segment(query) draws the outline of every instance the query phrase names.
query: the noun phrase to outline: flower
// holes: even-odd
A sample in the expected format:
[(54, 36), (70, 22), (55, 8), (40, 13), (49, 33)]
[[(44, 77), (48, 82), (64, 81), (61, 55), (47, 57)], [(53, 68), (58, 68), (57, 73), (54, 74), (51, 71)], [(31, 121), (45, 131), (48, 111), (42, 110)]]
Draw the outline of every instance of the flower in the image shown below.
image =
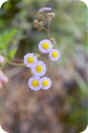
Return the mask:
[(33, 64), (37, 62), (37, 57), (32, 53), (27, 53), (24, 57), (24, 64), (28, 67), (32, 67)]
[(51, 79), (47, 77), (44, 77), (40, 79), (41, 87), (42, 89), (46, 90), (50, 88), (52, 84)]
[(35, 75), (40, 77), (41, 76), (45, 75), (46, 71), (48, 71), (46, 69), (46, 65), (43, 61), (39, 61), (33, 65), (32, 69), (32, 73)]
[(49, 58), (53, 61), (57, 61), (61, 59), (61, 55), (59, 51), (56, 49), (52, 49), (49, 54)]
[(46, 39), (45, 39), (41, 41), (40, 42), (38, 46), (40, 52), (46, 54), (50, 52), (53, 47), (53, 45), (50, 40)]
[(31, 90), (36, 91), (40, 90), (41, 88), (40, 82), (40, 78), (38, 77), (34, 77), (36, 76), (32, 77), (28, 80), (28, 85)]
[(1, 64), (4, 63), (5, 60), (3, 56), (0, 55), (0, 62)]

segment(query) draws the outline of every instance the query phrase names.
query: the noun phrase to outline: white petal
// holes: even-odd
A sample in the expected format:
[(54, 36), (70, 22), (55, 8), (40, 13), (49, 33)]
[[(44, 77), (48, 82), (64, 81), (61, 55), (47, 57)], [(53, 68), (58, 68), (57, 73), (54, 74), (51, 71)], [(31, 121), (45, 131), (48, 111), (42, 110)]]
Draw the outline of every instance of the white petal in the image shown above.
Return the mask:
[(4, 3), (8, 0), (0, 0), (0, 8)]
[(85, 130), (82, 132), (80, 133), (88, 133), (88, 125)]

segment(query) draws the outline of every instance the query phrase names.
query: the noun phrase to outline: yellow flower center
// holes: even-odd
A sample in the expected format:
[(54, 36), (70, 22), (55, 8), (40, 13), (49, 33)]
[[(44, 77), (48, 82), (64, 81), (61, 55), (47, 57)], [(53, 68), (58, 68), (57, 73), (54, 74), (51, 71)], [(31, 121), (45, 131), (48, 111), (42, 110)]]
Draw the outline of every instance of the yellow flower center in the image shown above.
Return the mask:
[(39, 81), (37, 80), (33, 80), (32, 83), (33, 88), (34, 87), (38, 87), (39, 85)]
[(49, 44), (46, 42), (42, 44), (42, 48), (47, 50), (49, 48)]
[(27, 62), (28, 60), (28, 63), (32, 64), (34, 61), (34, 57), (28, 57)]
[(58, 53), (59, 52), (56, 51), (52, 52), (52, 56), (53, 58), (57, 58), (58, 57)]
[(36, 68), (36, 72), (41, 73), (43, 71), (43, 67), (41, 65), (37, 65)]
[(42, 83), (43, 86), (45, 87), (49, 85), (49, 81), (48, 80), (44, 80)]

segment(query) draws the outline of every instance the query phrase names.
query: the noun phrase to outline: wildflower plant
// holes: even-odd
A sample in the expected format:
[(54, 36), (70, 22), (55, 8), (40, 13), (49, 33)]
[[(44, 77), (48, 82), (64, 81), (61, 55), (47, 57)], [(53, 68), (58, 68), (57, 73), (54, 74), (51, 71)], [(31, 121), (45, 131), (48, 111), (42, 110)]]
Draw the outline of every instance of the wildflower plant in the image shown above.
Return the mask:
[[(43, 38), (45, 39), (39, 41), (38, 46), (37, 45), (38, 49), (39, 52), (37, 56), (37, 54), (32, 52), (31, 54), (30, 52), (25, 54), (24, 57), (23, 65), (24, 65), (29, 69), (31, 70), (32, 75), (33, 76), (28, 79), (28, 87), (32, 90), (37, 91), (41, 89), (46, 90), (52, 87), (52, 83), (53, 84), (51, 79), (49, 79), (51, 78), (46, 76), (48, 68), (48, 67), (44, 61), (42, 60), (41, 59), (41, 54), (44, 55), (42, 54), (47, 55), (44, 57), (48, 57), (49, 61), (56, 62), (60, 61), (61, 57), (60, 51), (57, 49), (55, 47), (56, 42), (55, 41), (51, 39), (50, 32), (50, 25), (52, 21), (55, 16), (55, 13), (53, 12), (51, 7), (42, 7), (44, 8), (40, 8), (36, 14), (33, 23), (34, 28), (35, 28), (39, 31), (45, 31), (47, 34), (47, 38)], [(0, 63), (3, 63), (4, 61), (4, 59), (1, 55), (0, 57)], [(4, 81), (7, 82), (7, 80), (3, 75), (2, 77), (1, 75), (0, 80), (3, 80), (4, 77)], [(39, 55), (39, 58), (38, 60), (38, 56)]]
[[(45, 30), (47, 33), (47, 38), (45, 38), (38, 43), (38, 48), (39, 52), (38, 54), (41, 59), (41, 54), (46, 54), (49, 59), (49, 60), (54, 62), (57, 61), (57, 62), (60, 61), (61, 57), (61, 54), (59, 50), (54, 47), (55, 46), (55, 42), (53, 41), (52, 40), (50, 36), (50, 25), (52, 21), (52, 20), (55, 16), (55, 13), (53, 12), (51, 7), (44, 7), (40, 9), (39, 10), (37, 13), (33, 23), (34, 27), (38, 30), (41, 31)], [(39, 57), (34, 53), (26, 53), (28, 54), (24, 55), (24, 65), (31, 70), (32, 75), (33, 76), (28, 79), (28, 86), (31, 90), (35, 91), (39, 91), (40, 89), (47, 90), (52, 87), (52, 83), (53, 84), (51, 79), (49, 79), (51, 78), (46, 76), (48, 68), (44, 61), (43, 61), (37, 58)]]

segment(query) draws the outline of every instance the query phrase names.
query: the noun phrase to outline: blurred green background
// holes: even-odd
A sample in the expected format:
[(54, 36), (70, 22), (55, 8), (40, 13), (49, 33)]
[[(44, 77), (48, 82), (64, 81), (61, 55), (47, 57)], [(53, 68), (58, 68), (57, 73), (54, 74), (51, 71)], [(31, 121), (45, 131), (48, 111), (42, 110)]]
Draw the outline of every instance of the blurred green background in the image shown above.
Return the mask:
[[(60, 50), (62, 55), (62, 59), (60, 63), (56, 64), (56, 68), (59, 68), (60, 74), (63, 78), (61, 78), (62, 85), (66, 92), (67, 100), (71, 106), (68, 114), (66, 114), (61, 122), (61, 128), (64, 124), (63, 131), (57, 128), (55, 128), (60, 126), (60, 122), (56, 122), (56, 124), (53, 128), (58, 129), (54, 131), (56, 133), (80, 133), (80, 131), (84, 129), (88, 123), (88, 8), (82, 2), (73, 0), (18, 0), (8, 0), (0, 9), (0, 54), (5, 56), (8, 61), (10, 62), (14, 59), (23, 59), (24, 54), (28, 52), (38, 52), (37, 49), (38, 42), (42, 39), (46, 38), (47, 36), (46, 32), (37, 31), (33, 26), (33, 22), (36, 17), (35, 15), (38, 10), (42, 7), (48, 6), (52, 8), (56, 15), (55, 14), (55, 19), (53, 19), (50, 29), (51, 31), (51, 38), (55, 38), (56, 42), (56, 47)], [(23, 130), (24, 131), (15, 130), (17, 131), (11, 129), (10, 133), (20, 133), (18, 132), (25, 133), (53, 133), (53, 131), (54, 130), (45, 130), (41, 128), (43, 130), (37, 130), (37, 125), (36, 123), (36, 127), (34, 131), (33, 125), (29, 128), (28, 132)], [(58, 94), (58, 98), (60, 97), (60, 93), (56, 93)], [(53, 99), (54, 105), (58, 100), (54, 101)], [(56, 117), (61, 117), (62, 113), (61, 114)], [(56, 103), (55, 107), (55, 109), (57, 105)], [(30, 126), (30, 122), (28, 120), (29, 124)], [(51, 124), (51, 128), (52, 126), (54, 124)], [(6, 69), (7, 73), (9, 72)], [(18, 129), (18, 126), (15, 127)], [(10, 128), (12, 127), (6, 126)], [(53, 76), (52, 72), (51, 75)], [(64, 112), (63, 109), (62, 112)], [(36, 118), (35, 121), (37, 121)], [(6, 65), (4, 68), (5, 69)], [(63, 97), (62, 95), (61, 98)], [(43, 121), (45, 120), (40, 120)], [(47, 124), (47, 119), (46, 122)]]

